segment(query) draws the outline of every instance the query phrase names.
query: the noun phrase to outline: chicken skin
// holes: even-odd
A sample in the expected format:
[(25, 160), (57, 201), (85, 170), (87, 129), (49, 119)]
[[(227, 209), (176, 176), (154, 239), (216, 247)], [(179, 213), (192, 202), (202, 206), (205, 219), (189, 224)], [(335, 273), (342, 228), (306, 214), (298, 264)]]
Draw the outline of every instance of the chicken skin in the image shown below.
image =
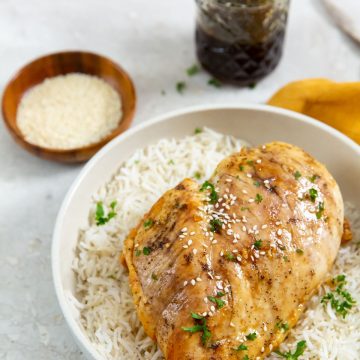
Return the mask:
[(202, 185), (190, 179), (186, 179), (162, 196), (127, 237), (123, 253), (129, 272), (129, 280), (139, 318), (146, 332), (159, 346), (167, 360), (220, 360), (249, 358), (262, 359), (279, 346), (304, 310), (308, 300), (324, 281), (335, 260), (341, 241), (344, 217), (343, 201), (337, 184), (325, 167), (301, 149), (285, 143), (273, 142), (257, 148), (245, 148), (221, 161), (212, 177)]

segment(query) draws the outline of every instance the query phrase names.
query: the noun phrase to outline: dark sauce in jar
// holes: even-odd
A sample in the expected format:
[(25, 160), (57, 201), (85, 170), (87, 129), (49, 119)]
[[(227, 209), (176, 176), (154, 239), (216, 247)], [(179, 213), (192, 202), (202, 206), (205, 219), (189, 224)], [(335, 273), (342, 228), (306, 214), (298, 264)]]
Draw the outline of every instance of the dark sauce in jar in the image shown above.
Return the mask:
[(252, 85), (270, 73), (278, 64), (282, 54), (289, 0), (196, 0), (199, 7), (196, 30), (196, 39), (197, 55), (202, 66), (214, 76), (223, 82), (244, 86)]
[(270, 73), (278, 64), (282, 54), (283, 44), (285, 33), (284, 28), (278, 31), (264, 41), (252, 44), (232, 43), (228, 43), (213, 36), (207, 33), (198, 25), (196, 31), (197, 55), (199, 60), (203, 67), (221, 81), (238, 85), (245, 86), (252, 85)]

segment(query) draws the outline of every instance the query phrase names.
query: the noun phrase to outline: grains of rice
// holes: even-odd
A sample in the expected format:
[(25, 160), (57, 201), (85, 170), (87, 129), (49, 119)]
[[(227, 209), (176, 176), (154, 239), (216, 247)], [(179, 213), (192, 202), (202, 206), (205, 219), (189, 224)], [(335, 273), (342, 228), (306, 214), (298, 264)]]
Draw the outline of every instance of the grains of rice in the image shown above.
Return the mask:
[[(173, 187), (185, 177), (191, 177), (197, 172), (202, 174), (201, 182), (210, 177), (218, 162), (228, 155), (240, 149), (244, 142), (215, 132), (206, 128), (202, 133), (179, 140), (163, 139), (156, 144), (137, 151), (93, 197), (93, 202), (89, 217), (90, 225), (80, 231), (76, 260), (74, 264), (81, 326), (99, 353), (109, 360), (121, 359), (125, 360), (163, 360), (161, 352), (146, 335), (137, 317), (128, 283), (127, 274), (123, 267), (119, 265), (118, 256), (122, 247), (122, 242), (131, 228), (136, 225), (143, 215), (166, 190)], [(344, 320), (337, 317), (331, 307), (324, 309), (320, 302), (321, 297), (326, 290), (322, 287), (319, 294), (312, 298), (306, 311), (298, 325), (290, 333), (288, 339), (280, 346), (283, 351), (295, 348), (297, 341), (307, 340), (308, 348), (301, 359), (355, 360), (360, 356), (360, 312), (357, 308)], [(348, 282), (347, 289), (360, 304), (360, 284), (358, 278), (360, 271), (360, 214), (353, 206), (347, 205), (347, 215), (351, 220), (354, 232), (354, 240), (341, 249), (331, 275), (346, 274)], [(116, 217), (103, 226), (96, 226), (94, 219), (96, 204), (100, 200), (106, 205), (117, 199)], [(279, 359), (276, 355), (270, 355), (267, 360)], [(167, 166), (170, 160), (174, 162), (174, 166)]]

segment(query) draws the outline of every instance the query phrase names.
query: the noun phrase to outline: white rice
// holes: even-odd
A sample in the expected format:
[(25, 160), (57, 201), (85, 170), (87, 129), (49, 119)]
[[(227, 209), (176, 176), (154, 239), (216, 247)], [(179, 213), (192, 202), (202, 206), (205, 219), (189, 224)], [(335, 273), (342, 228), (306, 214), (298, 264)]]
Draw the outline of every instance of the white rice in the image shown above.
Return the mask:
[[(89, 226), (80, 231), (77, 253), (74, 269), (76, 275), (81, 325), (96, 349), (108, 360), (123, 359), (131, 360), (140, 359), (163, 359), (161, 352), (146, 335), (137, 317), (128, 283), (127, 273), (118, 261), (124, 239), (132, 227), (136, 225), (142, 216), (165, 191), (173, 187), (185, 177), (193, 177), (197, 171), (201, 174), (200, 183), (209, 177), (220, 160), (232, 153), (238, 151), (246, 142), (217, 133), (209, 129), (205, 129), (202, 133), (179, 140), (171, 139), (162, 139), (156, 144), (138, 151), (126, 162), (121, 166), (112, 179), (93, 196), (93, 204), (89, 216)], [(360, 312), (356, 309), (344, 320), (338, 318), (330, 307), (324, 309), (320, 302), (321, 297), (325, 290), (321, 288), (321, 293), (313, 298), (301, 322), (291, 331), (290, 335), (280, 349), (284, 350), (293, 349), (298, 341), (306, 339), (308, 347), (302, 359), (332, 359), (351, 360), (358, 359), (360, 355)], [(347, 288), (356, 300), (360, 303), (360, 284), (357, 276), (360, 272), (360, 248), (357, 244), (360, 238), (360, 214), (352, 207), (348, 205), (347, 212), (355, 232), (355, 238), (350, 245), (342, 248), (333, 271), (333, 275), (346, 274), (348, 282)], [(95, 205), (99, 200), (108, 205), (115, 200), (119, 203), (116, 208), (117, 216), (103, 226), (96, 226), (94, 219)], [(275, 354), (268, 359), (278, 359)]]

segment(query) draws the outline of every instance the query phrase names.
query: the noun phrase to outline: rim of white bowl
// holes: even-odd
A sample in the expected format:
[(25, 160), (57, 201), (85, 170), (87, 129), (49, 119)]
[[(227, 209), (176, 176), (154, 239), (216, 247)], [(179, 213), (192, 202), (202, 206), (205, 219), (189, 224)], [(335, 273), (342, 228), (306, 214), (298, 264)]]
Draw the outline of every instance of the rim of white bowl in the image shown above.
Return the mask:
[(95, 166), (107, 152), (128, 137), (143, 129), (151, 126), (156, 123), (166, 121), (176, 116), (184, 115), (192, 113), (213, 110), (251, 110), (276, 113), (282, 115), (287, 115), (299, 121), (307, 123), (322, 129), (340, 139), (360, 155), (360, 146), (344, 134), (324, 123), (302, 114), (293, 111), (264, 104), (240, 104), (236, 105), (223, 103), (225, 104), (209, 104), (188, 107), (168, 112), (162, 115), (156, 116), (133, 127), (118, 136), (108, 143), (89, 160), (73, 182), (66, 194), (57, 216), (54, 228), (52, 239), (51, 260), (53, 280), (56, 296), (65, 320), (76, 340), (95, 360), (103, 360), (103, 356), (98, 352), (81, 330), (80, 326), (74, 318), (66, 301), (62, 286), (60, 271), (59, 252), (62, 240), (59, 235), (64, 216), (75, 193), (80, 183), (87, 174), (89, 170)]

